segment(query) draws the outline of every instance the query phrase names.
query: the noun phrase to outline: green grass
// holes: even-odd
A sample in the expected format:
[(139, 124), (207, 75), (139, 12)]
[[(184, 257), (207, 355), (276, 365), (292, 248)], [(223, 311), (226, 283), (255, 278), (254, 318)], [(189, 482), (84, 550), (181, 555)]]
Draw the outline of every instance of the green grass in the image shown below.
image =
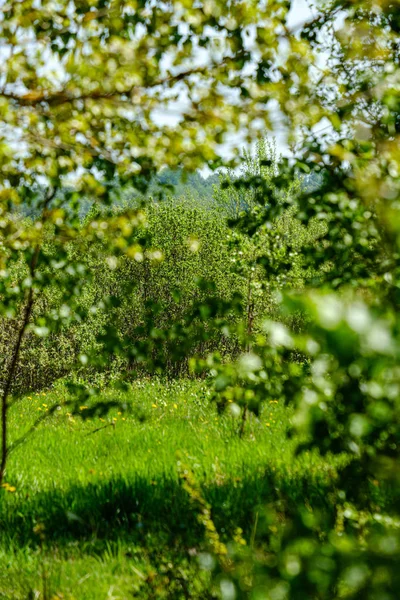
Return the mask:
[[(205, 549), (204, 532), (197, 519), (197, 513), (179, 479), (178, 464), (192, 468), (207, 501), (211, 504), (213, 520), (223, 540), (230, 540), (236, 527), (241, 526), (248, 540), (254, 525), (254, 515), (258, 505), (284, 496), (294, 503), (324, 503), (334, 482), (335, 468), (312, 453), (293, 459), (293, 444), (286, 437), (291, 411), (272, 400), (267, 402), (259, 419), (249, 418), (243, 440), (238, 437), (239, 421), (230, 415), (218, 416), (204, 383), (184, 381), (167, 384), (156, 381), (142, 381), (125, 392), (109, 389), (104, 392), (102, 400), (116, 400), (121, 405), (106, 416), (83, 420), (70, 414), (62, 405), (67, 396), (64, 388), (25, 397), (11, 408), (10, 435), (13, 441), (24, 437), (38, 418), (51, 413), (52, 406), (62, 406), (40, 424), (10, 453), (5, 486), (0, 492), (0, 599), (57, 598), (87, 600), (138, 598), (208, 598), (208, 574), (199, 567), (198, 554)], [(91, 403), (81, 407), (82, 417), (90, 413)]]

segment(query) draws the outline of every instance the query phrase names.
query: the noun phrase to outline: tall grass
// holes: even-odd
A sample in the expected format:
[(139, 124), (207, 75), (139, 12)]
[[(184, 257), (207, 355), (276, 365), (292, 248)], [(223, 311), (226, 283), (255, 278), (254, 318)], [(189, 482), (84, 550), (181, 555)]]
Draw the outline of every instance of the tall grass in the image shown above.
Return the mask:
[[(14, 441), (25, 434), (41, 414), (50, 414), (10, 455), (6, 484), (0, 494), (0, 558), (4, 567), (0, 573), (0, 598), (73, 598), (87, 600), (107, 598), (187, 598), (207, 598), (208, 572), (200, 569), (198, 556), (204, 548), (204, 536), (191, 503), (179, 480), (178, 462), (190, 465), (212, 509), (212, 516), (222, 539), (229, 540), (236, 526), (243, 527), (245, 537), (250, 538), (257, 506), (283, 495), (296, 503), (326, 503), (335, 478), (335, 466), (313, 454), (293, 458), (293, 443), (286, 440), (291, 410), (272, 400), (267, 403), (259, 419), (252, 417), (247, 424), (244, 439), (238, 437), (239, 422), (230, 413), (219, 417), (203, 383), (183, 380), (171, 383), (148, 380), (138, 382), (127, 391), (104, 390), (103, 399), (117, 399), (120, 406), (104, 418), (85, 419), (71, 415), (63, 405), (68, 393), (63, 387), (25, 397), (13, 406), (11, 416)], [(81, 405), (82, 418), (88, 409)]]

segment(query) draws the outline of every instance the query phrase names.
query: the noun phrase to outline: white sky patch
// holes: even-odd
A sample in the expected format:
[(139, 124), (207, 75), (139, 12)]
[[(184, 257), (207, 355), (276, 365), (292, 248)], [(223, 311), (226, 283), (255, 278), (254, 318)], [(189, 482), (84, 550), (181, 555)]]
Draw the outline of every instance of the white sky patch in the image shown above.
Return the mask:
[[(161, 107), (153, 111), (152, 115), (155, 123), (159, 126), (176, 126), (179, 122), (183, 112), (191, 106), (185, 90), (180, 96), (178, 100), (171, 102), (169, 106), (165, 108)], [(276, 102), (270, 101), (268, 108), (274, 127), (273, 131), (269, 133), (276, 141), (278, 153), (287, 156), (291, 154), (287, 144), (287, 133), (284, 128), (283, 117), (279, 110)], [(292, 29), (299, 27), (316, 15), (316, 11), (312, 9), (306, 0), (295, 0), (292, 4), (288, 17), (288, 26)], [(226, 134), (224, 143), (219, 148), (221, 155), (227, 160), (233, 158), (235, 151), (239, 148), (250, 148), (246, 140), (247, 131), (243, 130), (238, 132)], [(218, 44), (219, 39), (217, 35), (215, 37), (215, 47), (211, 49), (211, 53), (207, 50), (199, 48), (199, 53), (194, 64), (190, 67), (195, 67), (204, 64), (210, 59), (218, 60), (219, 49)], [(203, 176), (212, 173), (206, 166), (202, 171)], [(251, 43), (254, 38), (249, 30), (248, 41), (249, 48)], [(263, 122), (260, 119), (260, 133), (264, 128)], [(223, 46), (223, 41), (221, 38), (221, 51)], [(168, 63), (164, 67), (169, 68)]]

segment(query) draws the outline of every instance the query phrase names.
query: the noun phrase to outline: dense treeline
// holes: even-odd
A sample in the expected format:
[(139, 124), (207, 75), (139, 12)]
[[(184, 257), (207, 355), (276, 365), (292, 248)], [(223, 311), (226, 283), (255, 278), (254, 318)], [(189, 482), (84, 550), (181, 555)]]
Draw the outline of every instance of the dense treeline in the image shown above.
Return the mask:
[[(246, 345), (237, 333), (232, 333), (234, 324), (243, 323), (243, 331), (249, 334), (257, 330), (265, 317), (274, 315), (276, 288), (288, 286), (300, 288), (311, 271), (303, 265), (300, 248), (322, 232), (317, 226), (306, 228), (296, 219), (293, 208), (287, 210), (276, 222), (273, 230), (259, 229), (253, 238), (229, 225), (229, 219), (255, 212), (258, 181), (251, 181), (250, 187), (243, 187), (242, 182), (258, 176), (263, 186), (272, 186), (271, 178), (277, 167), (277, 155), (273, 145), (264, 142), (258, 146), (255, 157), (246, 155), (241, 172), (220, 175), (217, 185), (214, 178), (210, 184), (199, 175), (188, 180), (202, 189), (202, 198), (185, 188), (185, 196), (179, 196), (183, 189), (160, 188), (163, 196), (149, 197), (146, 202), (134, 195), (101, 210), (93, 204), (81, 218), (82, 235), (68, 243), (65, 259), (82, 271), (84, 283), (77, 299), (78, 315), (50, 328), (44, 324), (43, 315), (69, 310), (59, 290), (58, 272), (60, 267), (52, 241), (53, 229), (49, 227), (43, 251), (50, 259), (42, 277), (48, 278), (48, 285), (36, 301), (33, 311), (34, 323), (23, 342), (18, 370), (13, 389), (18, 393), (47, 386), (56, 379), (66, 375), (89, 378), (96, 382), (129, 371), (131, 379), (142, 372), (162, 372), (172, 376), (187, 375), (190, 356), (204, 356), (216, 350), (225, 358), (236, 356)], [(142, 205), (129, 252), (108, 257), (106, 236), (85, 244), (84, 228), (101, 229), (109, 213), (117, 217), (133, 206), (137, 210)], [(1, 327), (2, 369), (6, 371), (18, 321), (22, 318), (21, 307), (15, 309), (15, 319), (3, 318)], [(27, 268), (18, 258), (13, 263), (15, 286), (21, 286), (28, 275)], [(182, 174), (161, 173), (158, 183), (179, 183)], [(213, 321), (218, 316), (227, 320), (228, 328), (214, 327)], [(202, 320), (203, 337), (191, 336), (190, 329), (196, 330)], [(174, 325), (177, 337), (162, 336)], [(295, 194), (299, 181), (289, 187), (286, 194)], [(210, 297), (216, 299), (214, 309), (208, 315)], [(265, 168), (262, 163), (268, 158), (271, 164)], [(273, 271), (266, 268), (273, 260)], [(20, 219), (30, 219), (22, 212)], [(63, 205), (63, 193), (58, 201)], [(230, 307), (225, 312), (224, 301)]]
[[(78, 357), (101, 351), (99, 338), (113, 324), (117, 333), (129, 344), (134, 345), (138, 340), (140, 326), (145, 326), (147, 312), (151, 311), (154, 318), (153, 327), (160, 328), (182, 317), (202, 295), (198, 282), (203, 279), (213, 283), (216, 294), (227, 298), (240, 289), (239, 280), (229, 271), (228, 228), (219, 215), (190, 203), (169, 200), (162, 203), (150, 203), (143, 213), (143, 226), (137, 229), (137, 248), (133, 243), (131, 256), (107, 257), (107, 246), (100, 241), (82, 248), (80, 240), (71, 241), (68, 248), (68, 257), (77, 259), (86, 279), (79, 296), (79, 317), (50, 332), (46, 328), (40, 329), (41, 314), (59, 310), (63, 301), (58, 292), (57, 280), (47, 287), (45, 292), (37, 301), (34, 308), (35, 327), (24, 339), (15, 392), (45, 386), (58, 377), (74, 371), (80, 372), (84, 368)], [(3, 369), (6, 365), (17, 322), (22, 316), (18, 313), (14, 320), (2, 319), (1, 338)], [(102, 369), (113, 373), (124, 367), (134, 367), (125, 360), (110, 356)], [(97, 223), (101, 227), (102, 215), (92, 208), (85, 220), (93, 226)], [(17, 286), (28, 275), (17, 260), (14, 266)], [(52, 252), (51, 235), (50, 231), (44, 251), (51, 257)], [(51, 279), (57, 272), (57, 266), (49, 265), (47, 276)], [(110, 312), (105, 304), (109, 302), (114, 305)]]

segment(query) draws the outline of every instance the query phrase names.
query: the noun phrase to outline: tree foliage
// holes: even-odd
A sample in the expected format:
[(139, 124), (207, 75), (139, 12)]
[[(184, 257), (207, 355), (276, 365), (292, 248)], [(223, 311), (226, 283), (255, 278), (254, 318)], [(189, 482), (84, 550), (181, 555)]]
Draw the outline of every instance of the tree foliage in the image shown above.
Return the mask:
[[(399, 420), (399, 148), (399, 6), (393, 0), (318, 3), (314, 17), (293, 29), (287, 24), (291, 2), (214, 2), (106, 0), (75, 3), (25, 0), (3, 4), (0, 25), (3, 60), (0, 71), (0, 196), (1, 202), (0, 311), (5, 323), (2, 344), (10, 349), (3, 368), (1, 481), (8, 453), (7, 411), (18, 373), (24, 344), (35, 336), (50, 336), (85, 321), (89, 338), (94, 333), (93, 314), (100, 313), (103, 319), (90, 342), (104, 362), (110, 357), (150, 363), (148, 368), (161, 371), (184, 354), (201, 356), (191, 362), (194, 369), (207, 369), (214, 381), (215, 397), (221, 406), (236, 403), (257, 414), (262, 403), (271, 397), (295, 405), (294, 429), (300, 433), (298, 451), (308, 448), (343, 459), (337, 481), (332, 483), (330, 506), (289, 506), (285, 501), (263, 512), (264, 527), (258, 552), (236, 552), (218, 563), (233, 597), (393, 599), (398, 592)], [(188, 259), (191, 246), (197, 246), (196, 211), (154, 204), (148, 216), (137, 202), (120, 210), (93, 210), (82, 225), (79, 216), (80, 195), (89, 194), (99, 206), (123, 195), (123, 187), (144, 191), (160, 167), (194, 169), (206, 165), (214, 169), (222, 164), (222, 144), (228, 135), (243, 129), (250, 140), (273, 128), (271, 114), (278, 112), (293, 148), (292, 158), (276, 160), (271, 148), (260, 143), (256, 159), (246, 155), (243, 172), (224, 175), (216, 199), (230, 217), (232, 254), (240, 268), (225, 276), (219, 263), (200, 253)], [(222, 221), (208, 220), (203, 246), (228, 260), (218, 238), (225, 230)], [(261, 304), (274, 292), (276, 315), (253, 327), (252, 309), (257, 288)], [(238, 354), (226, 360), (208, 344), (218, 332), (238, 340)], [(131, 277), (138, 285), (138, 310), (129, 311)], [(299, 172), (314, 176), (314, 186), (298, 184)], [(163, 223), (176, 231), (175, 244), (165, 240)], [(160, 111), (176, 111), (173, 124), (160, 120)], [(127, 278), (126, 287), (115, 291), (116, 272)], [(166, 254), (165, 264), (151, 265), (157, 251)], [(217, 283), (204, 282), (203, 272), (212, 273)], [(193, 284), (193, 272), (201, 274), (199, 291)], [(90, 288), (89, 277), (98, 277), (98, 287)], [(383, 504), (379, 488), (390, 489)], [(104, 263), (115, 270), (105, 276)]]

